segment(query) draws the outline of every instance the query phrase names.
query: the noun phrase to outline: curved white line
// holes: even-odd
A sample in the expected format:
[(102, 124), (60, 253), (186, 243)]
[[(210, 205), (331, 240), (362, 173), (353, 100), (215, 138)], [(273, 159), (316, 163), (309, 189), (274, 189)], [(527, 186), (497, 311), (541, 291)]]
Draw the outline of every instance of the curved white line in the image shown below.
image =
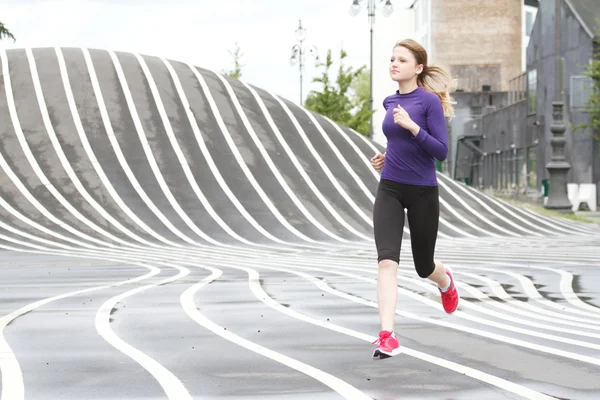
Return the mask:
[[(28, 201), (36, 208), (48, 219), (78, 237), (100, 244), (106, 244), (103, 242), (79, 231), (57, 218), (44, 207), (28, 190), (20, 180), (6, 161), (0, 151), (0, 165), (10, 179)], [(2, 61), (2, 65), (5, 91), (7, 100), (7, 104), (15, 132), (18, 136), (23, 134), (19, 121), (14, 100), (10, 75), (8, 68), (8, 61), (5, 49), (0, 48), (0, 57)], [(98, 248), (91, 244), (83, 242), (79, 242), (82, 246), (90, 248)], [(47, 185), (50, 183), (46, 180), (42, 180), (43, 184)], [(53, 187), (49, 186), (48, 189), (50, 192)]]
[(338, 181), (327, 166), (308, 138), (304, 130), (289, 108), (279, 97), (267, 90), (264, 90), (268, 93), (277, 101), (288, 116), (311, 154), (334, 187), (346, 202), (356, 213), (359, 216), (368, 224), (372, 227), (373, 223), (372, 218), (366, 215), (362, 209), (356, 204), (341, 186)]
[[(426, 323), (442, 326), (511, 344), (546, 353), (551, 354), (600, 366), (600, 359), (554, 348), (494, 333), (484, 331), (480, 329), (468, 327), (440, 320), (427, 317), (422, 317), (415, 314), (403, 311), (397, 310), (396, 314)], [(349, 300), (378, 308), (376, 303), (361, 299), (338, 290), (332, 288), (323, 281), (319, 286), (324, 290)], [(405, 295), (439, 310), (443, 312), (441, 304), (422, 296), (399, 287), (399, 293)], [(338, 267), (331, 266), (327, 272), (343, 276), (370, 283), (376, 283), (376, 279), (368, 278), (359, 275), (338, 271)], [(500, 325), (483, 319), (471, 316), (458, 310), (453, 314), (458, 317), (467, 319), (493, 326)], [(293, 269), (325, 271), (323, 269), (307, 267), (302, 267), (294, 266)], [(516, 332), (527, 331), (519, 329), (508, 329)]]
[(104, 302), (96, 314), (95, 323), (97, 331), (106, 341), (118, 350), (132, 359), (149, 372), (159, 383), (170, 400), (192, 400), (191, 396), (181, 381), (171, 372), (159, 363), (149, 356), (125, 342), (115, 334), (110, 325), (110, 313), (117, 303), (130, 296), (157, 286), (172, 282), (188, 275), (191, 272), (185, 268), (174, 266), (179, 272), (178, 274), (153, 284), (146, 285), (126, 292), (112, 298)]
[(81, 294), (140, 281), (158, 274), (160, 270), (154, 267), (145, 265), (140, 263), (135, 263), (151, 270), (146, 274), (136, 278), (109, 285), (100, 286), (67, 293), (40, 300), (20, 308), (8, 314), (0, 319), (0, 371), (2, 378), (2, 388), (0, 400), (24, 400), (24, 386), (22, 374), (18, 361), (12, 350), (4, 338), (4, 330), (8, 324), (17, 318), (25, 314), (51, 302), (69, 297), (76, 296)]
[[(214, 162), (213, 158), (209, 155), (208, 151), (204, 152), (204, 140), (197, 135), (196, 138), (202, 149), (208, 163), (217, 178), (223, 189), (227, 194), (230, 199), (236, 206), (240, 212), (256, 230), (260, 232), (262, 235), (276, 243), (289, 245), (290, 244), (274, 236), (263, 228), (250, 214), (243, 206), (232, 192), (219, 172)], [(210, 90), (203, 77), (192, 65), (188, 64), (188, 66), (198, 81), (204, 93), (219, 127), (219, 128), (226, 138), (228, 137), (228, 131), (211, 94)], [(238, 158), (238, 163), (241, 163)]]
[[(298, 198), (293, 192), (273, 162), (253, 128), (236, 95), (233, 89), (227, 80), (220, 73), (214, 73), (221, 81), (225, 87), (235, 107), (238, 114), (242, 120), (246, 129), (263, 158), (269, 167), (271, 171), (283, 189), (294, 204), (310, 222), (322, 232), (333, 239), (345, 243), (351, 242), (342, 238), (328, 230), (314, 218)], [(312, 244), (317, 241), (311, 239)]]
[[(357, 236), (370, 242), (374, 240), (370, 237), (368, 237), (358, 231), (346, 222), (337, 212), (319, 190), (301, 165), (294, 153), (285, 140), (267, 108), (262, 99), (254, 89), (242, 80), (239, 81), (246, 86), (255, 99), (278, 140), (293, 164), (306, 183), (328, 212), (333, 216), (336, 221), (342, 225), (349, 231)], [(302, 128), (297, 126), (297, 122), (294, 118), (292, 121), (296, 126), (297, 130)]]
[[(496, 211), (478, 197), (474, 195), (469, 191), (464, 188), (462, 184), (457, 184), (459, 185), (454, 185), (458, 188), (469, 197), (474, 200), (486, 210), (493, 215), (501, 220), (517, 229), (535, 236), (542, 237), (543, 235), (537, 232), (527, 229), (520, 225), (513, 222), (511, 219), (507, 218)], [(439, 179), (443, 181), (446, 177), (444, 175), (444, 179)], [(449, 189), (449, 185), (448, 187), (447, 191)]]
[[(530, 399), (552, 399), (550, 397), (522, 386), (472, 368), (422, 352), (410, 349), (403, 345), (400, 351), (405, 354), (468, 376), (489, 384)], [(249, 278), (249, 285), (256, 298), (260, 299), (263, 303), (276, 310), (293, 318), (318, 326), (372, 343), (376, 338), (351, 329), (346, 328), (305, 315), (283, 306), (274, 300), (265, 292), (260, 283), (260, 277), (257, 271), (253, 269), (242, 267), (230, 267), (237, 269), (247, 271)], [(319, 286), (319, 280), (313, 276), (305, 273), (277, 268), (260, 266), (261, 269), (274, 270), (289, 273), (303, 278)]]
[(203, 315), (198, 309), (193, 298), (195, 293), (203, 287), (215, 280), (222, 274), (222, 271), (212, 268), (204, 267), (212, 271), (211, 275), (188, 289), (181, 295), (180, 300), (182, 306), (189, 317), (205, 328), (231, 342), (260, 355), (271, 359), (305, 374), (326, 385), (344, 397), (350, 399), (371, 399), (362, 392), (338, 378), (320, 370), (296, 360), (247, 340), (229, 331), (218, 325)]
[[(144, 223), (131, 210), (123, 201), (114, 188), (97, 159), (88, 139), (79, 114), (74, 97), (64, 57), (60, 47), (55, 47), (55, 51), (67, 100), (75, 127), (83, 147), (97, 175), (110, 195), (119, 207), (123, 210), (125, 214), (141, 227), (146, 227)], [(98, 212), (112, 224), (134, 240), (147, 245), (152, 246), (152, 244), (129, 230), (107, 212), (91, 197), (79, 180), (65, 156), (59, 142), (57, 141), (56, 136), (52, 130), (52, 139), (55, 149), (65, 169), (78, 190)], [(135, 247), (136, 245), (129, 243), (125, 243)]]

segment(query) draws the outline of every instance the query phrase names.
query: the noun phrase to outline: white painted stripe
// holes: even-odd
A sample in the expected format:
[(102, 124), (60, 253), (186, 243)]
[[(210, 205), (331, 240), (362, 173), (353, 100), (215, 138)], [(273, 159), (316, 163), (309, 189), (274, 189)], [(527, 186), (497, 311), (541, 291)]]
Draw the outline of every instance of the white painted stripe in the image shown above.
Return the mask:
[[(175, 199), (166, 183), (150, 147), (128, 84), (123, 70), (117, 56), (113, 51), (108, 51), (109, 54), (117, 73), (118, 79), (120, 83), (135, 127), (145, 155), (158, 184), (171, 206), (177, 213), (187, 225), (189, 222), (180, 206)], [(143, 190), (129, 166), (111, 127), (109, 132), (107, 125), (107, 130), (109, 138), (121, 165), (126, 174), (140, 196), (148, 206), (170, 231), (187, 243), (192, 244), (199, 244), (182, 232), (160, 211)], [(213, 244), (221, 244), (207, 235), (202, 235), (201, 231), (195, 231), (199, 236)], [(157, 108), (161, 114), (161, 108), (157, 102)], [(107, 113), (107, 122), (109, 121)], [(149, 79), (148, 83), (151, 84)]]
[[(255, 99), (279, 142), (289, 157), (292, 163), (309, 187), (325, 208), (334, 218), (334, 219), (348, 230), (357, 236), (370, 242), (373, 242), (373, 238), (363, 234), (347, 223), (331, 205), (329, 200), (327, 200), (319, 190), (301, 165), (294, 153), (285, 140), (279, 129), (275, 123), (263, 100), (253, 88), (242, 80), (239, 81), (246, 86)], [(295, 119), (291, 121), (294, 123)]]
[[(75, 173), (64, 153), (53, 127), (48, 110), (39, 78), (35, 58), (30, 48), (26, 48), (26, 52), (30, 67), (31, 76), (43, 122), (56, 154), (63, 168), (79, 193), (100, 215), (124, 233), (133, 238), (141, 239), (128, 230), (100, 206), (87, 191)], [(114, 241), (123, 245), (132, 245), (131, 243), (124, 240), (99, 227), (96, 230), (106, 237)], [(57, 54), (59, 66), (63, 80), (63, 84), (69, 80), (66, 76), (66, 68), (64, 64), (64, 59)], [(68, 90), (66, 90), (67, 99), (72, 112), (76, 108), (69, 84)], [(76, 127), (82, 129), (80, 120), (78, 125), (73, 114)]]
[[(334, 234), (326, 228), (313, 217), (300, 200), (293, 192), (281, 174), (277, 169), (271, 158), (258, 137), (240, 103), (237, 96), (229, 83), (221, 74), (214, 73), (221, 81), (225, 87), (233, 104), (245, 127), (248, 133), (257, 147), (261, 155), (282, 188), (294, 204), (311, 223), (326, 235), (341, 242), (349, 243), (349, 241)], [(318, 243), (311, 239), (310, 243)]]
[[(600, 359), (549, 347), (522, 340), (461, 325), (427, 317), (422, 317), (415, 314), (398, 310), (395, 313), (404, 317), (469, 333), (514, 345), (547, 353), (600, 366)], [(324, 282), (320, 282), (319, 287), (328, 292), (355, 302), (377, 307), (376, 303), (370, 302), (356, 297), (332, 288)], [(422, 296), (411, 292), (399, 287), (399, 293), (405, 295), (425, 304), (429, 305), (443, 312), (442, 305)], [(340, 267), (331, 266), (327, 271), (329, 273), (344, 276), (358, 280), (376, 284), (376, 279), (368, 278), (358, 275), (336, 270)], [(480, 323), (492, 326), (500, 325), (493, 322), (474, 317), (457, 310), (453, 315), (458, 317), (468, 319)], [(316, 270), (321, 272), (325, 272), (325, 270), (317, 268), (293, 266), (294, 269), (309, 270)], [(515, 332), (523, 333), (521, 329), (508, 329)]]
[[(308, 117), (315, 126), (317, 130), (328, 145), (331, 151), (343, 166), (346, 171), (348, 172), (355, 182), (365, 195), (366, 198), (372, 203), (374, 204), (375, 198), (369, 189), (365, 185), (352, 168), (348, 163), (345, 158), (334, 144), (329, 137), (328, 133), (325, 132), (322, 126), (319, 122), (315, 117), (312, 112), (303, 107), (299, 107)], [(321, 151), (325, 151), (322, 148)]]
[[(549, 271), (557, 274), (561, 276), (560, 285), (561, 295), (570, 303), (582, 309), (596, 314), (600, 313), (600, 309), (584, 302), (575, 294), (572, 287), (573, 275), (566, 271), (553, 268), (534, 265), (524, 265), (510, 262), (506, 265), (511, 266), (545, 271)], [(496, 263), (485, 262), (489, 264), (497, 265)], [(528, 287), (532, 287), (529, 284)], [(543, 297), (540, 294), (539, 297)]]
[(544, 225), (557, 231), (572, 234), (573, 230), (569, 228), (562, 226), (557, 219), (551, 219), (544, 216), (538, 213), (531, 212), (524, 208), (517, 207), (509, 203), (502, 199), (489, 196), (489, 199), (493, 202), (497, 204), (501, 204), (512, 210), (512, 214), (515, 215), (524, 216), (533, 219), (536, 223)]
[(372, 218), (366, 215), (362, 209), (358, 206), (340, 185), (337, 179), (330, 170), (312, 144), (305, 132), (303, 128), (287, 105), (277, 96), (266, 90), (264, 90), (268, 93), (277, 101), (288, 116), (305, 144), (307, 148), (319, 165), (333, 186), (347, 203), (356, 213), (359, 216), (368, 224), (372, 227), (373, 223)]
[[(124, 156), (116, 139), (101, 90), (100, 86), (90, 54), (86, 48), (81, 48), (84, 57), (95, 95), (102, 120), (109, 140), (121, 167), (135, 190), (140, 197), (149, 208), (158, 218), (163, 224), (173, 231), (173, 227), (171, 223), (154, 204), (147, 195), (131, 170)], [(163, 243), (176, 247), (180, 247), (181, 245), (168, 240), (153, 230), (138, 218), (133, 220), (147, 232), (152, 236)], [(123, 85), (123, 71), (115, 65), (116, 72), (119, 77), (127, 103), (131, 106), (131, 93)], [(139, 122), (139, 117), (132, 113), (131, 115), (137, 129)]]
[[(474, 195), (469, 191), (464, 188), (462, 184), (456, 184), (455, 186), (463, 193), (464, 193), (469, 197), (474, 200), (486, 210), (493, 215), (508, 224), (514, 227), (519, 230), (530, 234), (536, 236), (544, 236), (537, 232), (533, 231), (526, 228), (521, 225), (517, 224), (510, 219), (506, 217), (499, 213), (478, 197)], [(447, 177), (442, 174), (439, 175), (444, 177), (438, 180), (440, 181), (445, 181)], [(449, 185), (445, 187), (449, 189)]]
[[(230, 199), (236, 206), (240, 212), (251, 224), (254, 228), (266, 237), (275, 242), (281, 244), (290, 244), (274, 236), (260, 225), (243, 206), (231, 191), (222, 176), (218, 173), (218, 169), (214, 163), (212, 157), (207, 157), (207, 161), (210, 160), (209, 165), (219, 179), (217, 179)], [(225, 138), (231, 139), (225, 123), (211, 94), (210, 90), (203, 77), (196, 68), (188, 64), (189, 67), (198, 81), (206, 97), (208, 103), (211, 109), (219, 127)], [(243, 159), (238, 159), (237, 156), (241, 157), (238, 151), (237, 155), (234, 153), (239, 164), (244, 162)], [(203, 143), (203, 140), (196, 135), (198, 141)]]
[[(176, 138), (174, 133), (168, 116), (157, 87), (152, 75), (143, 57), (138, 54), (134, 54), (140, 64), (148, 83), (168, 138), (188, 180), (199, 200), (205, 198), (200, 190)], [(147, 147), (149, 156), (152, 161), (152, 165), (156, 167), (158, 181), (170, 202), (177, 211), (179, 215), (193, 231), (207, 241), (214, 243), (215, 241), (198, 228), (181, 207), (169, 189), (151, 152), (149, 144)], [(163, 62), (171, 74), (173, 80), (176, 85), (176, 89), (182, 101), (185, 95), (177, 76), (172, 69), (170, 65), (163, 58)], [(188, 117), (190, 117), (189, 102), (187, 107)], [(204, 200), (203, 205), (206, 207), (210, 203)], [(277, 239), (276, 242), (290, 244)], [(144, 144), (148, 140), (144, 137)], [(236, 238), (242, 238), (238, 234)], [(225, 226), (225, 222), (221, 220)]]
[[(14, 184), (28, 201), (38, 209), (45, 217), (66, 230), (81, 238), (96, 243), (104, 245), (106, 243), (79, 231), (57, 218), (51, 213), (32, 195), (10, 167), (0, 152), (0, 165), (4, 171)], [(12, 91), (12, 85), (10, 76), (10, 72), (8, 68), (8, 61), (5, 49), (0, 48), (0, 57), (2, 61), (3, 77), (8, 109), (15, 132), (18, 137), (23, 137), (23, 134), (18, 117)], [(50, 192), (54, 189), (53, 195), (57, 190), (51, 186), (46, 179), (41, 182), (47, 187)], [(93, 248), (96, 246), (84, 242), (80, 242), (82, 246)], [(36, 174), (42, 171), (35, 171), (35, 167), (32, 165)]]
[[(459, 271), (454, 275), (468, 277), (485, 283), (491, 289), (495, 296), (501, 299), (504, 303), (495, 301), (484, 294), (483, 300), (487, 300), (484, 306), (492, 306), (501, 309), (506, 312), (522, 315), (526, 317), (546, 321), (555, 324), (561, 324), (573, 327), (578, 327), (591, 330), (596, 330), (600, 331), (600, 326), (595, 326), (591, 324), (576, 322), (574, 321), (586, 321), (573, 316), (574, 320), (565, 318), (562, 314), (557, 313), (522, 302), (509, 295), (504, 289), (500, 283), (485, 277), (463, 271)], [(522, 308), (521, 305), (532, 306), (530, 307)], [(531, 313), (525, 310), (531, 310)]]
[[(446, 192), (456, 199), (463, 208), (479, 219), (484, 222), (491, 227), (497, 230), (505, 233), (512, 236), (523, 236), (500, 226), (493, 222), (473, 208), (467, 203), (459, 196), (447, 185), (440, 179), (438, 182), (440, 186), (446, 190)], [(494, 233), (490, 236), (498, 237), (501, 236)]]
[(211, 275), (188, 289), (181, 295), (180, 300), (183, 308), (189, 317), (205, 328), (229, 341), (258, 354), (278, 362), (288, 367), (303, 373), (326, 385), (345, 398), (350, 399), (372, 399), (364, 393), (338, 378), (323, 371), (247, 340), (216, 324), (201, 313), (198, 309), (194, 300), (194, 294), (203, 287), (217, 279), (223, 273), (213, 268), (205, 268), (212, 271)]
[(301, 125), (287, 105), (277, 96), (269, 91), (265, 90), (268, 93), (277, 101), (288, 116), (311, 154), (334, 187), (346, 202), (365, 222), (371, 226), (373, 225), (372, 217), (367, 216), (364, 212), (352, 199), (340, 185), (337, 178), (334, 176), (310, 141)]
[[(520, 385), (515, 384), (506, 380), (460, 364), (408, 348), (402, 344), (400, 352), (413, 357), (425, 361), (473, 378), (524, 397), (532, 399), (550, 399), (552, 398)], [(230, 267), (233, 268), (243, 270), (247, 272), (249, 277), (249, 285), (255, 297), (270, 307), (282, 313), (299, 320), (372, 343), (377, 338), (360, 332), (316, 319), (305, 314), (302, 314), (282, 305), (274, 300), (265, 292), (260, 283), (260, 277), (257, 271), (253, 269), (242, 267)], [(311, 275), (300, 272), (275, 268), (260, 266), (261, 269), (273, 270), (293, 274), (303, 278), (315, 284), (319, 285), (319, 280)]]
[(119, 338), (112, 329), (110, 323), (110, 314), (112, 309), (121, 301), (136, 294), (157, 286), (173, 282), (188, 275), (191, 272), (185, 268), (174, 266), (179, 272), (178, 274), (153, 284), (145, 285), (111, 298), (103, 303), (96, 314), (95, 324), (98, 333), (110, 344), (118, 350), (132, 359), (145, 369), (156, 379), (163, 389), (169, 400), (180, 400), (193, 399), (181, 381), (171, 372), (152, 358)]
[[(508, 325), (495, 322), (497, 319), (506, 320), (518, 324), (542, 329), (598, 339), (600, 339), (600, 334), (589, 333), (584, 331), (562, 328), (552, 325), (540, 324), (529, 319), (527, 320), (519, 318), (489, 309), (468, 301), (462, 301), (459, 307), (473, 310), (492, 317), (496, 320), (487, 320), (474, 316), (467, 317), (468, 319), (488, 325), (507, 330), (511, 330), (523, 334), (527, 335), (565, 343), (577, 346), (600, 350), (600, 344), (590, 343), (578, 340), (574, 340), (552, 335), (549, 335), (528, 329), (522, 329), (512, 325)], [(433, 294), (439, 294), (438, 289), (432, 284), (410, 277), (400, 276), (399, 280), (411, 283), (425, 289)], [(480, 300), (491, 300), (487, 295), (473, 287), (465, 283), (457, 281), (457, 287), (463, 289), (471, 295)], [(458, 311), (456, 315), (464, 317), (467, 313)], [(446, 266), (451, 267), (447, 263)], [(453, 271), (456, 269), (452, 267)]]
[[(510, 276), (518, 280), (527, 296), (533, 300), (548, 307), (560, 310), (566, 312), (583, 316), (590, 318), (599, 318), (599, 315), (588, 310), (574, 309), (562, 304), (552, 302), (541, 295), (531, 280), (521, 274), (501, 269), (496, 269), (477, 266), (472, 266), (467, 269), (474, 270), (479, 270), (498, 273)], [(487, 261), (480, 263), (491, 265), (500, 265), (500, 263)], [(528, 265), (528, 268), (535, 268), (534, 266)], [(505, 265), (511, 266), (510, 262)]]
[(138, 263), (135, 264), (148, 268), (151, 271), (142, 276), (113, 284), (84, 289), (55, 296), (34, 302), (10, 313), (0, 319), (0, 370), (2, 377), (2, 388), (0, 400), (24, 400), (24, 386), (22, 373), (17, 359), (4, 337), (4, 330), (12, 321), (21, 316), (38, 308), (54, 301), (112, 287), (128, 284), (146, 279), (155, 275), (161, 271), (157, 268)]
[[(55, 47), (55, 51), (67, 100), (75, 126), (83, 147), (94, 169), (102, 183), (112, 198), (128, 217), (132, 219), (137, 225), (143, 228), (148, 232), (148, 228), (124, 202), (118, 194), (99, 163), (89, 142), (78, 111), (71, 86), (69, 77), (64, 57), (60, 47)], [(93, 207), (115, 226), (130, 237), (141, 243), (149, 246), (153, 246), (153, 244), (126, 228), (108, 213), (89, 195), (73, 171), (61, 148), (57, 141), (55, 148), (65, 169), (78, 189)]]
[[(275, 206), (251, 173), (230, 134), (223, 120), (209, 88), (201, 83), (210, 106), (228, 145), (232, 151), (238, 164), (253, 187), (261, 199), (279, 222), (293, 234), (301, 239), (318, 246), (322, 244), (308, 237), (300, 232), (288, 222)], [(197, 125), (196, 120), (192, 114), (187, 98), (177, 75), (168, 61), (164, 59), (162, 59), (169, 70), (183, 104), (187, 104), (186, 110), (191, 124), (198, 130), (197, 139), (199, 135), (199, 129)], [(260, 143), (257, 138), (235, 95), (226, 81), (218, 73), (214, 73), (223, 81), (246, 129), (256, 143)], [(196, 69), (189, 65), (187, 66), (192, 70), (197, 78), (203, 79)], [(330, 236), (340, 241), (347, 242), (347, 241), (332, 234), (325, 230)], [(263, 157), (267, 154), (260, 145), (259, 150), (263, 150), (261, 153)], [(294, 243), (282, 242), (293, 246), (300, 246), (302, 245)], [(270, 161), (267, 155), (266, 161)]]

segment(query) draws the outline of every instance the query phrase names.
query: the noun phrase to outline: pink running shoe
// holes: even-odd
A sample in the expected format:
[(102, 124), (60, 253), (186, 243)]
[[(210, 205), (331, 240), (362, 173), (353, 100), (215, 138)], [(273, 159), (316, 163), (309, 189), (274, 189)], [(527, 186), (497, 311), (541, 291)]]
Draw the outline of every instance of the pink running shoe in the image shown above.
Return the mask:
[(458, 290), (455, 285), (452, 272), (450, 268), (446, 267), (446, 273), (449, 277), (451, 281), (450, 286), (446, 292), (442, 292), (439, 288), (441, 295), (442, 303), (445, 311), (449, 314), (453, 313), (457, 309), (459, 302), (459, 295)]
[(385, 359), (396, 355), (400, 353), (399, 342), (394, 333), (389, 331), (381, 331), (377, 340), (372, 343), (374, 344), (378, 344), (377, 348), (374, 352), (372, 357), (375, 359)]

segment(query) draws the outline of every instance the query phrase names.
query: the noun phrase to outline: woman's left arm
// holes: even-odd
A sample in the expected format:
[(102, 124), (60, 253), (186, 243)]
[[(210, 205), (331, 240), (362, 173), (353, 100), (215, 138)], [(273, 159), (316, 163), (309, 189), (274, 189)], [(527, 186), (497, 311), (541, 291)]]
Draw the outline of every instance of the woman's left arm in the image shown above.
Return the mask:
[(430, 155), (440, 161), (444, 161), (447, 157), (448, 153), (448, 136), (445, 117), (441, 103), (438, 98), (433, 98), (426, 106), (427, 122), (428, 132), (415, 123), (414, 126), (409, 129), (413, 135), (415, 140), (422, 149)]

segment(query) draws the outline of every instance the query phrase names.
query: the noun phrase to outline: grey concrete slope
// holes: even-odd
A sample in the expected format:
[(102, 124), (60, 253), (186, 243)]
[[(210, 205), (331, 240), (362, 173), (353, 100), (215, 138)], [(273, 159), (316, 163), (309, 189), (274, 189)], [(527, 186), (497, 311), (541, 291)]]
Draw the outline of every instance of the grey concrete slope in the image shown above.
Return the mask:
[(376, 290), (377, 269), (371, 216), (379, 178), (368, 159), (385, 149), (363, 136), (261, 88), (194, 65), (149, 55), (78, 48), (0, 50), (0, 400), (49, 399), (314, 399), (563, 398), (594, 399), (600, 395), (600, 288), (598, 226), (549, 217), (507, 204), (439, 174), (441, 210), (436, 257), (454, 269), (462, 304), (453, 316), (443, 313), (438, 288), (415, 274), (406, 224), (399, 271), (397, 331), (404, 352), (393, 359), (375, 363), (370, 357), (379, 327)]
[[(58, 53), (53, 49), (36, 49), (27, 54), (23, 49), (6, 52), (13, 90), (2, 98), (4, 157), (9, 168), (25, 182), (25, 188), (37, 191), (42, 205), (63, 223), (89, 238), (113, 244), (140, 243), (140, 239), (154, 243), (209, 244), (211, 239), (220, 243), (302, 244), (369, 240), (373, 236), (371, 215), (378, 179), (367, 160), (381, 147), (332, 122), (265, 91), (197, 67), (156, 57), (94, 50), (64, 49)], [(440, 176), (441, 214), (440, 237), (495, 237), (594, 231), (587, 226), (565, 223), (505, 206), (501, 202)], [(15, 184), (2, 185), (6, 200), (40, 223), (52, 226), (42, 212), (32, 209)], [(107, 215), (119, 220), (121, 227), (115, 226)], [(9, 101), (17, 112), (10, 115)]]

